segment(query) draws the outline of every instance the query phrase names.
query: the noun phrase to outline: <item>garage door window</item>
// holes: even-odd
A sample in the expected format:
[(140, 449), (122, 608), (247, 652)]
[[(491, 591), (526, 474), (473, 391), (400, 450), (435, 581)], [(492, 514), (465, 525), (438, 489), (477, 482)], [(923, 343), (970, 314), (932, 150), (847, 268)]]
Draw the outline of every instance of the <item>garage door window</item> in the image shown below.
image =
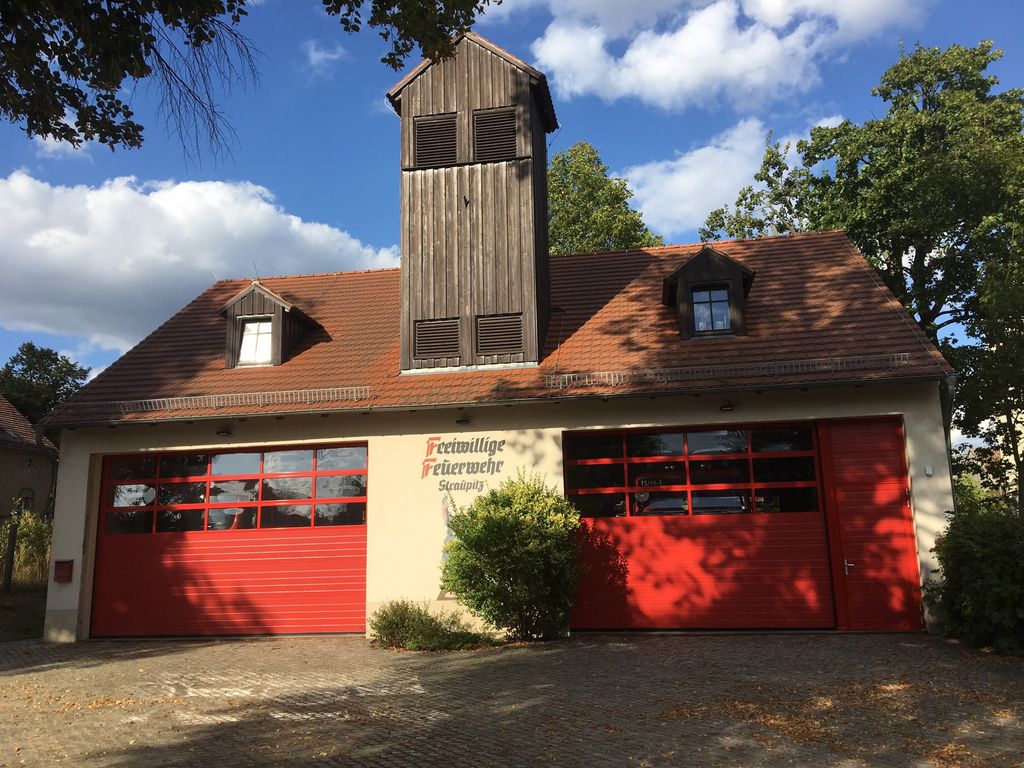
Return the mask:
[(565, 491), (585, 517), (619, 517), (681, 515), (723, 515), (820, 511), (820, 497), (817, 448), (813, 426), (785, 426), (614, 432), (581, 432), (564, 434)]
[(367, 449), (364, 444), (258, 452), (253, 450), (215, 453), (175, 453), (108, 457), (104, 462), (103, 531), (108, 534), (211, 532), (253, 529), (298, 528), (366, 524), (367, 468)]

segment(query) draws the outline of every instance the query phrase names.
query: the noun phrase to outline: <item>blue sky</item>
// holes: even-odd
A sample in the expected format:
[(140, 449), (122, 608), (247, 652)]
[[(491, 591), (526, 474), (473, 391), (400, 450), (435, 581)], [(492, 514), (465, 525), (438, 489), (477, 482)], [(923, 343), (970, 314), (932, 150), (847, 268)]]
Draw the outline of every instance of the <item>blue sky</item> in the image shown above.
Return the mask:
[[(59, 349), (95, 369), (101, 369), (217, 278), (362, 269), (397, 264), (398, 231), (398, 122), (382, 95), (401, 76), (379, 62), (387, 47), (372, 31), (350, 36), (312, 0), (262, 0), (241, 28), (262, 52), (259, 82), (223, 97), (236, 136), (230, 158), (188, 160), (160, 119), (157, 90), (142, 84), (131, 95), (132, 107), (146, 128), (144, 148), (114, 152), (93, 145), (78, 151), (27, 138), (18, 126), (0, 124), (0, 261), (5, 289), (0, 307), (0, 363), (27, 340)], [(883, 70), (896, 59), (900, 42), (939, 46), (993, 39), (1006, 55), (993, 70), (1005, 87), (1024, 87), (1024, 6), (1013, 0), (648, 0), (509, 0), (479, 23), (476, 31), (548, 73), (561, 129), (548, 138), (551, 153), (584, 139), (596, 145), (612, 170), (627, 177), (637, 193), (634, 201), (651, 227), (672, 242), (690, 242), (708, 210), (731, 200), (759, 165), (766, 130), (781, 138), (803, 136), (815, 124), (844, 117), (859, 121), (881, 114), (883, 106), (869, 94)]]

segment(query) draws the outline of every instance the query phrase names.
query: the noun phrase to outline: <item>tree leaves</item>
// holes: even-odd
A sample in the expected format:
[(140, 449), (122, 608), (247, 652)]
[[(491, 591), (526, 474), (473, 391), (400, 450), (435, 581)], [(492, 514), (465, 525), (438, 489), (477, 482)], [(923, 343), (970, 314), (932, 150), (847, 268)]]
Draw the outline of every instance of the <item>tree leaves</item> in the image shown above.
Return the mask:
[(628, 202), (633, 194), (624, 178), (608, 177), (608, 169), (593, 146), (586, 142), (578, 142), (568, 149), (553, 156), (548, 171), (550, 253), (554, 256), (575, 253), (609, 251), (663, 245), (662, 238), (653, 234), (644, 224), (640, 213), (630, 208)]
[(25, 342), (0, 370), (0, 392), (33, 424), (37, 424), (52, 408), (70, 397), (84, 385), (89, 369), (79, 365), (67, 357), (51, 349), (37, 346), (31, 342)]
[[(0, 116), (23, 127), (29, 136), (47, 137), (76, 146), (93, 140), (112, 149), (141, 147), (144, 129), (121, 96), (133, 83), (153, 78), (161, 89), (163, 111), (171, 131), (179, 137), (186, 152), (198, 152), (204, 140), (213, 151), (226, 148), (230, 127), (218, 104), (218, 94), (255, 79), (258, 52), (237, 28), (247, 13), (246, 0), (54, 0), (44, 3), (33, 0), (8, 0), (0, 10)], [(452, 54), (453, 37), (471, 27), (477, 15), (493, 0), (437, 0), (431, 4), (408, 0), (324, 0), (324, 11), (338, 18), (346, 33), (360, 30), (364, 6), (369, 4), (369, 22), (391, 46), (381, 61), (398, 70), (416, 46), (434, 59)]]

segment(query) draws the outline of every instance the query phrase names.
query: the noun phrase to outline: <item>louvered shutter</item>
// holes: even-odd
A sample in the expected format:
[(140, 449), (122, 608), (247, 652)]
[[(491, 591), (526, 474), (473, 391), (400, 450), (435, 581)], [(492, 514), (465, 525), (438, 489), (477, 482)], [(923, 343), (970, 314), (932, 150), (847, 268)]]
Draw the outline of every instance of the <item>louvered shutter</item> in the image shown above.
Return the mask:
[(442, 358), (459, 356), (459, 318), (450, 318), (449, 319), (416, 321), (415, 325), (414, 340), (414, 354), (416, 358)]
[(478, 355), (518, 354), (523, 352), (523, 326), (521, 314), (508, 314), (506, 315), (478, 316), (476, 320), (476, 350)]
[(416, 118), (414, 124), (414, 165), (419, 168), (426, 168), (452, 165), (457, 162), (456, 114), (443, 114)]
[(517, 158), (516, 129), (516, 111), (514, 107), (492, 110), (483, 110), (474, 112), (474, 159), (478, 162), (492, 162), (510, 160)]

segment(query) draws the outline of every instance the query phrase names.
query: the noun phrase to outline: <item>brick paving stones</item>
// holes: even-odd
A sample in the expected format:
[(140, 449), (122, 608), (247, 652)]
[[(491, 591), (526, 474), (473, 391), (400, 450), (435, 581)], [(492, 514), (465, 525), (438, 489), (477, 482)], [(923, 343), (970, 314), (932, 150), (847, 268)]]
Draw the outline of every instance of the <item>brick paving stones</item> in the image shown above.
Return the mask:
[(0, 643), (0, 766), (513, 766), (776, 766), (1024, 766), (1024, 660), (994, 657), (923, 635), (727, 634), (723, 635), (593, 635), (556, 643), (439, 654), (399, 653), (373, 649), (360, 637), (309, 637), (211, 641), (91, 642), (70, 646), (50, 646), (31, 641)]

